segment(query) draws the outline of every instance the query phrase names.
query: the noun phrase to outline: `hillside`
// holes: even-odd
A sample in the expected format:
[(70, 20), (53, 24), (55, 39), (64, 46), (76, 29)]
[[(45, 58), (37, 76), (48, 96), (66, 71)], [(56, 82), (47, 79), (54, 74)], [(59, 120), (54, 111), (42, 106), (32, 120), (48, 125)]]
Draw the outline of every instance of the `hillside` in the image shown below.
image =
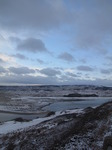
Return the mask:
[(108, 135), (111, 135), (112, 128), (111, 123), (112, 125), (112, 102), (111, 102), (104, 104), (94, 109), (90, 107), (85, 109), (79, 113), (75, 112), (76, 113), (69, 113), (65, 112), (56, 117), (53, 118), (40, 123), (40, 124), (35, 125), (25, 128), (9, 133), (0, 135), (0, 149), (11, 150), (15, 150), (19, 149), (24, 150), (32, 150), (30, 149), (37, 150), (56, 150), (54, 149), (66, 150), (75, 148), (76, 149), (81, 149), (94, 150), (100, 150), (102, 149), (104, 137)]

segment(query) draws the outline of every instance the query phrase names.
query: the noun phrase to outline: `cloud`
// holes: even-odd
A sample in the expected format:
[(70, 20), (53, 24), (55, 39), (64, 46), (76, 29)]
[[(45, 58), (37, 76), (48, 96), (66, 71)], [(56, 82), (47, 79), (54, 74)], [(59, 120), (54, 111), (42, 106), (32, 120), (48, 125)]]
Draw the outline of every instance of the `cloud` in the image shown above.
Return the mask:
[(1, 66), (0, 67), (0, 73), (6, 73), (8, 71), (6, 69)]
[(19, 68), (15, 67), (11, 67), (7, 69), (11, 72), (9, 73), (20, 74), (30, 74), (35, 73), (35, 70), (34, 69), (30, 69), (27, 67), (17, 67)]
[(0, 1), (0, 26), (5, 29), (18, 31), (17, 29), (29, 30), (30, 29), (35, 30), (35, 29), (40, 31), (41, 30), (51, 30), (51, 29), (59, 27), (62, 23), (66, 23), (69, 18), (70, 18), (68, 14), (67, 8), (64, 6), (66, 6), (63, 1), (57, 0), (56, 1), (54, 0), (51, 1), (47, 0), (41, 1), (43, 0), (36, 0), (32, 2), (31, 0), (10, 0), (10, 2), (7, 0), (2, 0), (4, 1)]
[(2, 0), (4, 1), (0, 1), (0, 27), (3, 29), (7, 30), (16, 31), (16, 32), (22, 29), (29, 32), (33, 30), (44, 33), (44, 31), (48, 31), (57, 28), (57, 29), (64, 28), (64, 31), (69, 31), (67, 30), (66, 29), (66, 25), (71, 34), (70, 33), (70, 37), (76, 47), (77, 46), (81, 48), (88, 49), (92, 49), (100, 51), (104, 53), (104, 50), (99, 48), (101, 47), (105, 48), (104, 47), (107, 43), (108, 42), (112, 43), (112, 19), (111, 21), (112, 11), (111, 7), (112, 5), (112, 1), (110, 0), (96, 0), (92, 1), (88, 0), (83, 1), (81, 0), (71, 0), (68, 2), (63, 1), (65, 0), (51, 0), (53, 1), (47, 0), (36, 0), (33, 2), (29, 0), (10, 0), (10, 2), (7, 0)]
[(99, 52), (103, 53), (107, 52), (103, 49), (105, 48), (112, 43), (112, 20), (111, 18), (112, 14), (112, 10), (111, 5), (112, 7), (112, 1), (110, 0), (95, 0), (91, 1), (87, 0), (84, 1), (80, 0), (70, 0), (71, 7), (77, 15), (75, 16), (77, 16), (74, 21), (74, 25), (72, 22), (72, 32), (74, 33), (72, 37), (72, 41), (73, 41), (75, 48), (76, 46), (81, 49), (86, 50), (101, 51)]
[(14, 60), (12, 56), (6, 54), (0, 53), (0, 57), (1, 61), (5, 61), (3, 62), (10, 64), (10, 62), (13, 62), (14, 64)]
[(1, 66), (0, 67), (0, 73), (6, 73), (7, 72), (6, 69)]
[(110, 0), (96, 0), (92, 1), (86, 0), (85, 1), (79, 0), (71, 0), (68, 2), (63, 1), (65, 0), (53, 0), (51, 1), (47, 0), (41, 1), (43, 0), (36, 0), (33, 2), (29, 0), (10, 0), (10, 2), (7, 0), (3, 0), (5, 1), (0, 1), (0, 27), (3, 29), (12, 31), (16, 31), (16, 32), (22, 29), (26, 32), (32, 32), (32, 30), (36, 30), (38, 35), (39, 32), (44, 33), (44, 31), (47, 31), (55, 29), (55, 28), (59, 29), (62, 27), (66, 32), (66, 25), (71, 34), (70, 35), (69, 39), (70, 41), (70, 37), (76, 48), (77, 46), (83, 49), (83, 47), (86, 51), (88, 49), (92, 49), (95, 51), (97, 50), (103, 52), (107, 52), (102, 49), (102, 47), (104, 48), (106, 44), (109, 44), (106, 42), (112, 43), (112, 20), (111, 22), (112, 11), (111, 7), (112, 5), (112, 1)]
[(110, 62), (112, 62), (112, 56), (110, 55), (111, 56), (106, 56), (106, 59)]
[(75, 78), (79, 77), (80, 76), (76, 74), (71, 72), (66, 72), (66, 75), (70, 77)]
[(75, 61), (74, 57), (69, 53), (65, 52), (61, 54), (57, 57), (63, 60), (68, 62), (72, 62)]
[(45, 62), (43, 60), (39, 59), (37, 59), (37, 62), (41, 64), (44, 64)]
[(4, 84), (13, 84), (11, 85), (16, 84), (45, 84), (43, 85), (47, 84), (45, 85), (49, 84), (50, 85), (59, 84), (58, 81), (59, 80), (55, 77), (49, 77), (35, 76), (27, 75), (16, 74), (12, 75), (2, 76), (0, 79), (0, 83), (2, 84), (6, 83)]
[(0, 58), (0, 62), (1, 64), (6, 62), (4, 60)]
[(87, 60), (83, 58), (84, 59), (80, 59), (79, 61), (84, 64), (88, 61)]
[(36, 76), (25, 74), (6, 74), (8, 75), (3, 75), (0, 77), (0, 81), (1, 85), (4, 84), (2, 85), (6, 84), (4, 85), (13, 84), (11, 85), (16, 84), (41, 84), (46, 85), (44, 84), (49, 85), (83, 85), (81, 84), (86, 85), (99, 85), (108, 86), (112, 86), (112, 80), (105, 79), (101, 79), (97, 78), (93, 80), (83, 79), (79, 79), (71, 77), (67, 75), (63, 75), (59, 78), (56, 76)]
[(61, 73), (60, 70), (49, 68), (46, 68), (39, 70), (40, 73), (46, 75), (47, 76), (51, 76), (52, 77), (58, 75), (62, 74)]
[(17, 54), (13, 55), (12, 56), (22, 60), (27, 60), (29, 58), (23, 55), (24, 54), (16, 53)]
[[(69, 0), (69, 2), (64, 0), (34, 0), (33, 2), (30, 0), (0, 0), (0, 49), (3, 54), (0, 54), (0, 62), (2, 67), (6, 67), (9, 69), (1, 68), (1, 72), (5, 69), (3, 75), (9, 70), (7, 74), (9, 73), (8, 77), (16, 82), (16, 78), (20, 75), (20, 82), (24, 82), (23, 79), (26, 81), (31, 77), (31, 84), (35, 80), (40, 83), (39, 79), (43, 82), (47, 83), (52, 80), (56, 78), (56, 83), (60, 82), (61, 83), (77, 83), (75, 77), (79, 79), (94, 79), (98, 77), (102, 78), (107, 75), (111, 75), (111, 70), (107, 68), (109, 63), (112, 64), (111, 52), (112, 42), (112, 4), (112, 0)], [(40, 63), (41, 65), (47, 68), (37, 70), (39, 71), (35, 73), (35, 70), (27, 67), (10, 67), (13, 66), (21, 66), (22, 62), (19, 61), (24, 59), (24, 65), (27, 66), (29, 65), (32, 66)], [(83, 73), (77, 77), (76, 71), (71, 72), (67, 74), (65, 69), (68, 62), (70, 67), (73, 67), (75, 61), (77, 67), (77, 71)], [(95, 74), (97, 70), (96, 70), (90, 66), (96, 66), (97, 62), (100, 69), (100, 74)], [(39, 74), (44, 77), (35, 77), (30, 74)], [(65, 49), (72, 49), (76, 50), (76, 54), (72, 51), (67, 51)], [(104, 64), (105, 68), (101, 69), (99, 64)], [(66, 52), (61, 53), (60, 48), (66, 51)], [(93, 56), (94, 53), (94, 61), (90, 60)], [(82, 82), (86, 83), (86, 81), (82, 80), (77, 81)], [(48, 63), (49, 59), (54, 63)], [(55, 69), (60, 66), (63, 69)], [(40, 52), (38, 57), (35, 56)], [(46, 56), (49, 52), (51, 55)], [(90, 73), (89, 75), (85, 75), (86, 73)], [(57, 50), (57, 53), (52, 51)], [(27, 79), (24, 79), (26, 75)], [(62, 64), (59, 65), (60, 61)], [(65, 76), (65, 82), (64, 79), (64, 74)], [(50, 49), (51, 53), (48, 51)], [(96, 59), (99, 57), (98, 61)], [(87, 63), (89, 63), (87, 67)]]
[(42, 40), (33, 38), (28, 38), (22, 41), (17, 45), (17, 49), (19, 50), (23, 50), (35, 53), (36, 52), (46, 52), (47, 50), (45, 46), (45, 45)]
[(101, 69), (101, 73), (103, 74), (107, 74), (108, 75), (112, 73), (112, 69)]
[(84, 72), (89, 71), (93, 71), (94, 69), (88, 66), (79, 66), (78, 65), (77, 70), (82, 71), (86, 71)]
[(10, 39), (9, 40), (12, 42), (17, 43), (21, 42), (21, 39), (17, 37), (12, 36), (8, 38)]
[(63, 80), (61, 84), (70, 85), (91, 85), (104, 86), (112, 86), (112, 80), (105, 79), (101, 79), (97, 78), (93, 80), (87, 80), (83, 79), (82, 80), (80, 79), (79, 79), (75, 78), (77, 79), (69, 78), (69, 79), (63, 82)]

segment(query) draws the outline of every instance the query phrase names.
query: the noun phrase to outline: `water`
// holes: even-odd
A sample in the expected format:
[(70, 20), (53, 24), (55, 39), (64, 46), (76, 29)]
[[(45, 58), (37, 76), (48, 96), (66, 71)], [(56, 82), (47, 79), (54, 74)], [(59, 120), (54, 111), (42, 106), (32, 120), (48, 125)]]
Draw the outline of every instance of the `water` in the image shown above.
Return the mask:
[[(69, 109), (84, 108), (89, 107), (93, 107), (98, 106), (104, 103), (112, 100), (112, 98), (111, 97), (101, 98), (103, 97), (99, 97), (97, 98), (77, 98), (79, 99), (75, 98), (61, 98), (56, 100), (56, 98), (52, 99), (53, 103), (49, 105), (42, 108), (42, 109), (44, 112), (45, 113), (33, 114), (21, 114), (9, 113), (5, 113), (1, 112), (0, 115), (0, 122), (2, 122), (12, 120), (17, 118), (21, 118), (29, 120), (35, 119), (39, 117), (44, 117), (46, 116), (48, 111), (61, 111)], [(51, 98), (49, 98), (50, 100), (51, 102)]]
[(61, 111), (69, 109), (83, 108), (90, 107), (95, 107), (100, 105), (104, 103), (112, 100), (112, 98), (106, 98), (108, 97), (104, 98), (98, 97), (100, 98), (90, 98), (84, 99), (86, 98), (81, 99), (83, 98), (79, 99), (74, 99), (73, 101), (73, 99), (69, 101), (64, 101), (66, 102), (62, 101), (64, 102), (60, 101), (62, 102), (56, 102), (50, 105), (43, 108), (44, 110), (53, 111)]
[(5, 113), (1, 112), (0, 115), (0, 122), (8, 121), (13, 120), (17, 118), (21, 118), (29, 120), (35, 119), (39, 117), (44, 117), (48, 114), (47, 113), (33, 114), (25, 114), (27, 115), (21, 114), (7, 113)]

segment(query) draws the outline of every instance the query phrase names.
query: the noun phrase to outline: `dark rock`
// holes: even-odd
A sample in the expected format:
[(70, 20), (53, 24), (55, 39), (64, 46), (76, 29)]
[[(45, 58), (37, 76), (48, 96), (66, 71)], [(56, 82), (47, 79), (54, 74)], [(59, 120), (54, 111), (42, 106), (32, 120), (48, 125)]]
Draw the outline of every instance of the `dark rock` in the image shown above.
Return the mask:
[(88, 107), (83, 110), (87, 113), (93, 111), (93, 108), (92, 107)]
[(7, 150), (14, 150), (15, 146), (13, 143), (11, 143), (7, 146)]
[(109, 150), (107, 149), (112, 150), (112, 136), (108, 136), (106, 137), (105, 137), (103, 145), (103, 150)]
[(20, 118), (13, 119), (15, 120), (13, 121), (22, 122), (26, 122), (30, 120), (24, 119), (20, 117)]
[(51, 112), (47, 112), (49, 113), (45, 116), (48, 117), (52, 115), (55, 115), (55, 112), (53, 111), (49, 111)]
[(97, 125), (94, 123), (87, 123), (87, 125), (86, 123), (84, 127), (87, 129), (91, 130), (95, 128), (96, 128)]
[(72, 94), (64, 95), (64, 97), (98, 97), (98, 95), (94, 94), (84, 94), (74, 93)]

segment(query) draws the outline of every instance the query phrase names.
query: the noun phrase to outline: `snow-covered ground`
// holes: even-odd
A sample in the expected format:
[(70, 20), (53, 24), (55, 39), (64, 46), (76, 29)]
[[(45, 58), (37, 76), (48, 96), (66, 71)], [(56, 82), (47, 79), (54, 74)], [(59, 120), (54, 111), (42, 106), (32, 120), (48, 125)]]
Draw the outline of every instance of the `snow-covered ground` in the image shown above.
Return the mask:
[(5, 134), (15, 131), (22, 129), (27, 128), (31, 126), (36, 125), (42, 122), (47, 121), (54, 118), (58, 116), (61, 116), (65, 114), (70, 114), (75, 113), (79, 114), (84, 113), (83, 109), (78, 109), (74, 110), (68, 110), (61, 112), (63, 111), (59, 112), (61, 111), (54, 113), (56, 114), (49, 117), (40, 118), (32, 120), (33, 121), (24, 122), (10, 121), (5, 122), (0, 124), (0, 134)]
[[(82, 94), (95, 94), (100, 97), (103, 97), (103, 99), (108, 97), (112, 97), (112, 88), (105, 87), (89, 86), (34, 86), (26, 87), (28, 86), (18, 87), (7, 87), (3, 86), (5, 87), (0, 87), (0, 111), (4, 111), (22, 113), (20, 112), (27, 113), (38, 113), (41, 109), (42, 108), (56, 102), (65, 101), (74, 101), (77, 99), (81, 100), (83, 97), (78, 98), (70, 97), (64, 97), (65, 95), (77, 93)], [(85, 99), (89, 99), (89, 96), (88, 98)], [(68, 109), (70, 109), (69, 107)], [(95, 97), (94, 98), (95, 100)]]
[[(80, 102), (83, 106), (83, 98), (64, 97), (65, 95), (77, 93), (82, 94), (95, 94), (100, 97), (93, 98), (93, 100), (98, 100), (98, 101), (102, 100), (101, 97), (106, 100), (111, 100), (112, 94), (112, 88), (103, 87), (89, 86), (43, 86), (39, 87), (0, 87), (0, 111), (4, 112), (21, 113), (36, 113), (38, 114), (39, 112), (46, 111), (48, 110), (42, 109), (50, 105), (55, 104), (62, 102), (62, 103), (67, 102), (71, 103), (74, 101)], [(75, 122), (80, 121), (80, 117), (83, 121), (83, 115), (84, 115), (86, 111), (82, 109), (75, 109), (69, 110), (63, 109), (65, 110), (56, 111), (55, 114), (47, 117), (39, 118), (28, 121), (24, 121), (20, 122), (16, 121), (9, 121), (0, 123), (0, 138), (1, 136), (0, 145), (0, 150), (4, 144), (3, 148), (10, 143), (10, 137), (16, 135), (17, 133), (22, 135), (20, 136), (26, 138), (28, 138), (24, 135), (28, 130), (28, 133), (32, 135), (32, 143), (36, 143), (36, 142), (32, 133), (32, 129), (33, 130), (35, 131), (35, 135), (37, 135), (35, 129), (39, 129), (38, 137), (40, 141), (44, 138), (42, 134), (40, 138), (40, 130), (45, 133), (45, 140), (47, 140), (47, 135), (48, 133), (49, 135), (51, 131), (51, 136), (53, 136), (55, 130), (56, 134), (56, 139), (57, 137), (57, 133), (62, 134), (66, 133), (66, 130), (69, 129), (69, 126), (75, 125)], [(110, 135), (112, 134), (112, 119), (111, 114), (105, 121), (104, 117), (102, 120), (94, 120), (92, 123), (88, 121), (86, 125), (87, 132), (85, 133), (77, 134), (73, 134), (63, 147), (58, 148), (61, 150), (62, 149), (68, 150), (77, 149), (79, 150), (82, 149), (93, 150), (91, 144), (92, 144), (101, 150), (100, 148), (102, 147), (103, 141), (105, 136)], [(15, 147), (19, 145), (18, 142), (19, 140), (17, 135), (16, 140), (14, 143)], [(6, 135), (9, 141), (5, 141), (4, 138)], [(91, 100), (90, 96), (89, 98), (85, 98), (86, 100), (88, 99), (87, 103)], [(91, 128), (92, 126), (93, 130), (88, 130), (88, 128)], [(65, 118), (65, 115), (71, 115), (71, 117), (67, 116)], [(111, 108), (111, 105), (105, 109)], [(100, 114), (100, 110), (97, 112)], [(95, 137), (97, 139), (97, 143), (95, 139)], [(90, 110), (93, 108), (89, 108)], [(74, 116), (76, 117), (74, 120)], [(95, 134), (99, 133), (99, 135)], [(104, 111), (103, 108), (102, 111)], [(67, 121), (67, 126), (66, 124)], [(64, 129), (65, 131), (62, 130)]]
[(54, 149), (59, 150), (71, 150), (75, 149), (80, 150), (86, 149), (84, 150), (102, 150), (104, 138), (109, 135), (112, 135), (112, 102), (109, 103), (104, 105), (100, 107), (94, 108), (88, 108), (84, 110), (70, 110), (62, 112), (58, 112), (54, 115), (41, 119), (37, 119), (33, 121), (27, 122), (17, 123), (19, 122), (8, 122), (3, 125), (0, 126), (0, 133), (1, 131), (0, 140), (0, 149), (8, 149), (13, 148), (14, 150), (18, 149), (27, 150), (33, 149), (44, 150), (48, 149), (50, 150)]

